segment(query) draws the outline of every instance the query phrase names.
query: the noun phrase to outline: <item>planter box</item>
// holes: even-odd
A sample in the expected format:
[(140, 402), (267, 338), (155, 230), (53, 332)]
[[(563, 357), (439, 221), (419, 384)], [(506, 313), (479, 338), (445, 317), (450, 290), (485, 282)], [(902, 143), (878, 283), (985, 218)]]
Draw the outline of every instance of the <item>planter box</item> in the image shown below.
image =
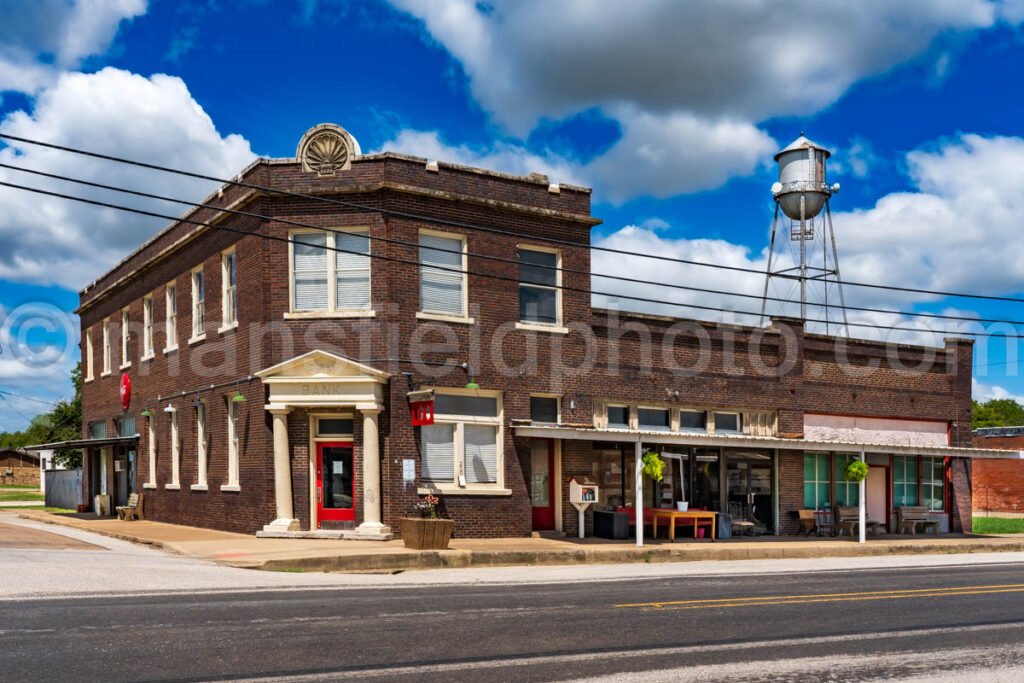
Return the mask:
[(454, 529), (454, 521), (447, 519), (415, 518), (400, 518), (401, 535), (406, 548), (421, 550), (434, 550), (447, 549)]

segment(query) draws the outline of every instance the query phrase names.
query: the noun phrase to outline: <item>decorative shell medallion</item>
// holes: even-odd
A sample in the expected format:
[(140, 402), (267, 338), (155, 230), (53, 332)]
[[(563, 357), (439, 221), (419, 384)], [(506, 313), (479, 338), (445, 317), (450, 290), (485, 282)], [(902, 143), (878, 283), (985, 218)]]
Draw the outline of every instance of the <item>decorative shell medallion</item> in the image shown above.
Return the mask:
[(330, 176), (348, 167), (351, 156), (351, 148), (344, 136), (331, 129), (324, 129), (316, 132), (306, 140), (301, 153), (301, 160), (305, 169), (314, 172), (319, 176)]

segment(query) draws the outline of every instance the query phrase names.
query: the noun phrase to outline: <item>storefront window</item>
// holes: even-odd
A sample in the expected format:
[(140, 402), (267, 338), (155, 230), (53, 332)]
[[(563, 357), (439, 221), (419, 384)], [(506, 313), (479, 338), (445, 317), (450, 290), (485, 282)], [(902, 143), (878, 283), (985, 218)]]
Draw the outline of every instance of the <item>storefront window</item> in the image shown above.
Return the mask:
[(829, 454), (813, 453), (805, 453), (804, 460), (804, 507), (810, 509), (828, 508), (831, 504), (830, 487), (829, 462)]
[(598, 507), (612, 508), (624, 505), (622, 453), (618, 450), (605, 450), (599, 452), (595, 461), (593, 474), (599, 488)]
[(893, 503), (895, 507), (917, 505), (917, 456), (895, 456), (893, 476), (894, 490)]
[(922, 461), (922, 504), (932, 511), (944, 511), (945, 495), (944, 487), (945, 481), (945, 467), (943, 458), (934, 458), (924, 457)]
[(859, 505), (859, 484), (855, 482), (850, 482), (845, 479), (845, 471), (849, 463), (856, 459), (858, 456), (848, 455), (835, 455), (834, 462), (835, 500), (836, 505), (847, 507)]

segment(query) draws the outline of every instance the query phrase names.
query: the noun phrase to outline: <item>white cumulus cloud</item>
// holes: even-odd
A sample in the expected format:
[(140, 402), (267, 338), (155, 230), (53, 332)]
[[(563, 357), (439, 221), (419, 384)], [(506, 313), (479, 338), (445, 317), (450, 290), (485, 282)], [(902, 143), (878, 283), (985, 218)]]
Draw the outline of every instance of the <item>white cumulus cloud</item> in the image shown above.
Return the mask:
[[(222, 136), (180, 78), (158, 74), (149, 78), (109, 67), (93, 74), (67, 72), (38, 94), (31, 111), (15, 111), (0, 121), (0, 133), (76, 147), (222, 177), (232, 176), (256, 157), (245, 139), (237, 135)], [(81, 288), (155, 233), (166, 221), (36, 195), (0, 186), (0, 269), (0, 279)], [(197, 201), (213, 189), (213, 183), (126, 166), (11, 141), (8, 148), (0, 149), (0, 163)], [(175, 216), (184, 212), (184, 205), (158, 203), (34, 176), (8, 169), (0, 169), (0, 180), (152, 210)]]

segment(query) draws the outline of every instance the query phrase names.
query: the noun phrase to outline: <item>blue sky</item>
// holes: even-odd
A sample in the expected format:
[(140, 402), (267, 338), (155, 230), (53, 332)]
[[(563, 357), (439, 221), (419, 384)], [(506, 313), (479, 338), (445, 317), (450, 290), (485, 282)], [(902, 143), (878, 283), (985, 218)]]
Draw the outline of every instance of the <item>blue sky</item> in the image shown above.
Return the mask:
[[(73, 0), (43, 0), (31, 3), (0, 3), (0, 130), (229, 177), (256, 156), (291, 157), (304, 130), (320, 122), (336, 122), (352, 132), (366, 152), (387, 149), (521, 173), (544, 171), (554, 180), (594, 186), (594, 214), (606, 221), (593, 233), (598, 244), (763, 269), (772, 211), (773, 154), (803, 131), (835, 152), (830, 173), (843, 187), (833, 202), (841, 265), (850, 280), (951, 291), (1019, 296), (1024, 290), (1024, 260), (1015, 254), (1024, 202), (1024, 101), (1015, 76), (1023, 71), (1022, 1), (833, 2), (827, 14), (814, 2), (551, 2), (239, 0), (174, 1), (117, 0), (81, 5)], [(161, 224), (0, 190), (0, 389), (50, 401), (70, 393), (65, 372), (77, 359), (76, 341), (64, 335), (79, 290), (160, 228)], [(890, 314), (858, 314), (856, 319), (918, 328), (889, 338), (941, 345), (941, 338), (897, 311), (921, 311), (1024, 320), (1024, 304), (905, 295), (848, 287), (847, 302), (894, 311)], [(0, 144), (0, 161), (200, 199), (209, 185)], [(755, 293), (760, 278), (594, 254), (594, 272), (631, 274), (640, 269), (651, 279)], [(1024, 384), (1001, 339), (989, 341), (975, 387), (977, 397), (1024, 395)], [(0, 402), (0, 429), (18, 428), (41, 404)], [(674, 301), (757, 309), (750, 300), (669, 292)], [(604, 281), (594, 287), (655, 298), (664, 291)], [(665, 305), (649, 309), (704, 318), (706, 313)], [(0, 169), (0, 179), (25, 183), (25, 175)], [(960, 330), (984, 331), (972, 322)]]

